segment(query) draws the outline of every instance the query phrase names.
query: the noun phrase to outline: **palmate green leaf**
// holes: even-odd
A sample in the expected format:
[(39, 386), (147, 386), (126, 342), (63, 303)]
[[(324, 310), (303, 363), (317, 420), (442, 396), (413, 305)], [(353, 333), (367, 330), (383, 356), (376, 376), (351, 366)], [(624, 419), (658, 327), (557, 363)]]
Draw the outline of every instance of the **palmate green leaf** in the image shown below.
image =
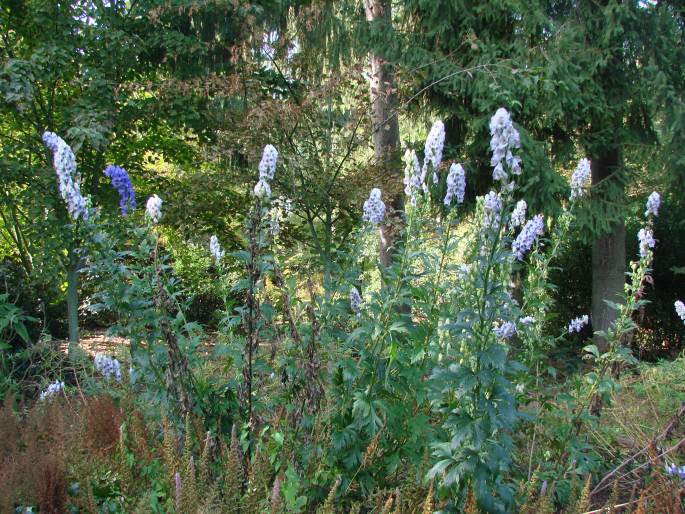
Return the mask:
[(396, 321), (391, 324), (391, 325), (388, 330), (389, 332), (393, 333), (409, 333), (406, 322), (400, 321)]
[(428, 472), (427, 477), (430, 479), (432, 479), (439, 475), (442, 475), (445, 470), (450, 466), (455, 465), (455, 460), (451, 459), (444, 459), (437, 462)]
[(611, 308), (616, 311), (620, 311), (623, 307), (622, 305), (616, 302), (605, 299), (602, 301)]
[(584, 347), (583, 350), (584, 351), (591, 354), (592, 355), (596, 358), (599, 358), (600, 354), (598, 347), (594, 344), (591, 344)]
[(23, 322), (20, 321), (14, 324), (14, 329), (17, 334), (25, 343), (29, 343), (29, 336), (26, 327)]

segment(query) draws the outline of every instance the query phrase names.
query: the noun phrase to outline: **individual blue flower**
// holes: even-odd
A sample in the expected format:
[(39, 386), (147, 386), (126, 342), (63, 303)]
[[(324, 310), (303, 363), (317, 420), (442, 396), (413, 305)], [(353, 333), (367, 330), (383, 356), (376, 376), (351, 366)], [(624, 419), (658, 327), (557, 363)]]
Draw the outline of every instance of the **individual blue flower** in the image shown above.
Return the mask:
[(49, 399), (63, 391), (65, 386), (63, 381), (55, 380), (53, 383), (49, 384), (47, 388), (42, 392), (39, 397), (39, 401), (43, 401)]
[(680, 300), (676, 300), (674, 304), (675, 309), (677, 314), (684, 323), (685, 323), (685, 304)]
[(129, 177), (124, 168), (115, 165), (111, 165), (104, 169), (104, 175), (111, 179), (112, 186), (117, 190), (120, 199), (119, 203), (122, 215), (126, 216), (129, 210), (135, 210), (136, 206), (135, 192)]
[(585, 325), (589, 324), (589, 317), (587, 314), (580, 317), (577, 317), (572, 320), (571, 321), (568, 327), (568, 333), (575, 333), (573, 332), (579, 333)]
[(665, 464), (664, 468), (666, 473), (669, 475), (676, 476), (682, 480), (685, 480), (685, 466), (678, 466), (674, 464)]

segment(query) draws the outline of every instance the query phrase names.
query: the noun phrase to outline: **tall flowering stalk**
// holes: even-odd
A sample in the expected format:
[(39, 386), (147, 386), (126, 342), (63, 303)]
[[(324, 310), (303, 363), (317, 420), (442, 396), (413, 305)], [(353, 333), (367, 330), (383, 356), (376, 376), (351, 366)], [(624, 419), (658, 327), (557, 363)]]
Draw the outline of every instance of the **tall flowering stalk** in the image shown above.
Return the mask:
[[(590, 168), (588, 159), (582, 159), (577, 166), (570, 183), (571, 191), (568, 204), (564, 205), (562, 213), (554, 221), (544, 246), (536, 247), (527, 258), (528, 266), (521, 285), (522, 298), (521, 311), (527, 315), (518, 320), (518, 334), (524, 349), (520, 357), (529, 370), (517, 375), (517, 381), (528, 393), (520, 395), (521, 401), (528, 402), (540, 412), (553, 405), (551, 397), (545, 393), (541, 383), (548, 367), (544, 365), (558, 338), (548, 334), (545, 323), (554, 306), (553, 287), (549, 278), (553, 263), (562, 252), (576, 214), (576, 208), (584, 195), (584, 187), (589, 177)], [(533, 457), (537, 447), (537, 441), (541, 425), (535, 420), (531, 425), (532, 434), (528, 464), (528, 476), (531, 477), (533, 472)], [(512, 216), (512, 226), (515, 219), (522, 219), (524, 210), (520, 201)]]
[(159, 222), (162, 216), (162, 200), (155, 194), (149, 198), (146, 204), (146, 216), (151, 222), (154, 227), (150, 231), (154, 244), (151, 257), (154, 263), (153, 290), (153, 303), (158, 316), (158, 323), (161, 334), (166, 344), (166, 351), (168, 359), (168, 364), (165, 369), (166, 388), (168, 397), (176, 403), (176, 407), (182, 419), (186, 418), (193, 410), (193, 398), (194, 378), (190, 369), (188, 357), (181, 347), (178, 333), (174, 328), (170, 319), (175, 311), (183, 312), (177, 306), (173, 297), (168, 290), (164, 275), (164, 269), (160, 262), (159, 251), (159, 234), (154, 228)]
[(67, 309), (69, 329), (69, 355), (74, 357), (74, 351), (79, 339), (78, 316), (78, 276), (82, 260), (80, 254), (78, 238), (78, 219), (87, 220), (89, 216), (89, 199), (82, 197), (78, 176), (76, 170), (76, 162), (74, 153), (67, 143), (55, 133), (47, 131), (43, 134), (42, 139), (47, 148), (53, 152), (53, 165), (57, 176), (60, 195), (65, 204), (69, 217), (75, 222), (72, 226), (72, 234), (73, 238), (68, 249), (67, 280)]
[(246, 299), (245, 308), (242, 313), (242, 323), (246, 334), (244, 347), (242, 351), (243, 357), (242, 375), (243, 381), (238, 392), (239, 399), (249, 422), (254, 422), (253, 398), (255, 389), (254, 372), (254, 358), (259, 346), (259, 320), (261, 316), (261, 307), (257, 296), (259, 284), (266, 267), (261, 254), (268, 243), (269, 233), (264, 221), (268, 216), (271, 193), (270, 181), (274, 179), (278, 158), (278, 151), (271, 145), (266, 145), (260, 162), (258, 166), (259, 178), (254, 188), (255, 202), (247, 226), (248, 241), (245, 262), (247, 276)]
[[(599, 392), (608, 390), (613, 382), (613, 377), (607, 376), (610, 371), (612, 376), (617, 376), (623, 366), (635, 362), (628, 344), (637, 325), (632, 317), (647, 303), (643, 298), (645, 286), (652, 283), (650, 274), (654, 248), (656, 244), (652, 234), (654, 223), (660, 204), (660, 196), (655, 191), (648, 199), (645, 212), (646, 222), (638, 235), (639, 245), (639, 260), (631, 262), (627, 281), (625, 285), (622, 303), (606, 302), (617, 311), (617, 317), (606, 332), (600, 331), (595, 333), (607, 342), (607, 350), (603, 352), (593, 343), (584, 348), (590, 358), (594, 358), (597, 370), (587, 376), (590, 389), (587, 396), (590, 406), (590, 413), (596, 416), (600, 414), (606, 395)], [(575, 422), (580, 432), (580, 419), (578, 415)]]
[[(474, 225), (472, 252), (468, 256), (472, 262), (459, 273), (459, 281), (440, 328), (441, 337), (436, 346), (440, 359), (430, 378), (432, 406), (441, 416), (445, 439), (433, 445), (436, 461), (428, 477), (441, 477), (441, 486), (464, 493), (470, 489), (475, 491), (480, 509), (490, 512), (506, 512), (513, 503), (513, 488), (503, 480), (510, 467), (512, 446), (511, 433), (518, 419), (513, 384), (509, 381), (519, 366), (509, 358), (509, 342), (518, 331), (517, 321), (520, 317), (520, 310), (507, 289), (513, 264), (508, 246), (508, 225), (512, 212), (511, 193), (515, 186), (514, 178), (522, 171), (520, 158), (513, 153), (520, 145), (519, 136), (506, 110), (500, 108), (491, 119), (491, 141), (493, 177), (503, 183), (499, 191), (491, 191), (478, 200), (479, 222)], [(540, 230), (541, 218), (536, 218), (514, 246), (520, 257), (529, 249)]]

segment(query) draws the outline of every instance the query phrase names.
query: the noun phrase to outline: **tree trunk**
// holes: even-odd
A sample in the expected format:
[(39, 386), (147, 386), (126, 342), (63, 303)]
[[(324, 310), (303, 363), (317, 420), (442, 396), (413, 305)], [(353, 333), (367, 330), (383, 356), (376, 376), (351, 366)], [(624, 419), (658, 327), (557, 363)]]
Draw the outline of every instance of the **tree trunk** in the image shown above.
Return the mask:
[(68, 352), (69, 357), (73, 359), (79, 340), (78, 311), (79, 302), (78, 295), (78, 269), (80, 261), (79, 257), (74, 248), (69, 249), (67, 276), (67, 306), (68, 328), (69, 337)]
[[(380, 260), (382, 265), (387, 266), (391, 263), (393, 250), (397, 241), (403, 208), (402, 169), (400, 157), (400, 147), (399, 126), (397, 114), (397, 100), (394, 71), (392, 67), (380, 53), (374, 50), (370, 55), (370, 91), (372, 131), (376, 164), (380, 172), (379, 176), (383, 178), (383, 190), (385, 199), (389, 199), (387, 223), (380, 226)], [(391, 0), (364, 0), (367, 20), (372, 24), (377, 23), (391, 26)]]
[[(599, 235), (594, 241), (592, 251), (592, 305), (591, 320), (594, 331), (606, 331), (616, 319), (618, 313), (606, 304), (604, 299), (620, 303), (624, 287), (626, 270), (625, 227), (623, 219), (612, 224), (608, 232)], [(601, 155), (592, 159), (592, 185), (596, 187), (600, 182), (621, 181), (619, 174), (622, 163), (620, 149), (614, 149), (605, 152)], [(601, 351), (606, 351), (606, 340), (602, 338), (596, 338), (596, 343)]]

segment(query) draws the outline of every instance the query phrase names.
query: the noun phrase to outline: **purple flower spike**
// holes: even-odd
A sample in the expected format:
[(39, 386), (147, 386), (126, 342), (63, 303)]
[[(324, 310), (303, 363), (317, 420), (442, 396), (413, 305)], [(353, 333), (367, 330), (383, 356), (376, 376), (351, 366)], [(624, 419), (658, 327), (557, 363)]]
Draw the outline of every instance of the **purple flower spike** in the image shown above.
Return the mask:
[(111, 179), (112, 185), (118, 192), (120, 199), (119, 203), (122, 215), (126, 216), (129, 209), (134, 210), (136, 206), (135, 193), (129, 177), (125, 169), (115, 165), (110, 165), (104, 170), (104, 174)]

